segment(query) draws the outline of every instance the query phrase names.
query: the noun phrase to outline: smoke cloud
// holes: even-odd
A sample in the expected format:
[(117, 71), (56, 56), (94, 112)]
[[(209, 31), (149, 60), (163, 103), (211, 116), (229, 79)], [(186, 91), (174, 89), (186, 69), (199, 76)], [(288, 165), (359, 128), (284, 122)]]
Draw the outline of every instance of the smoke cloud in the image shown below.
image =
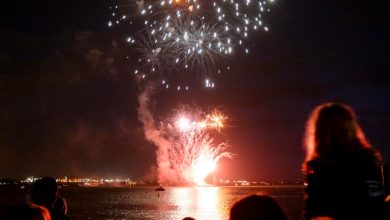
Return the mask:
[(169, 155), (169, 150), (171, 147), (171, 143), (163, 135), (163, 131), (157, 127), (156, 122), (152, 113), (149, 106), (150, 104), (150, 96), (154, 93), (154, 88), (152, 84), (147, 84), (139, 95), (138, 98), (139, 103), (138, 116), (139, 120), (143, 123), (144, 129), (145, 138), (152, 143), (158, 147), (156, 152), (157, 158), (157, 177), (159, 182), (166, 184), (176, 184), (180, 182), (180, 178), (177, 174), (177, 171), (173, 170), (170, 164)]

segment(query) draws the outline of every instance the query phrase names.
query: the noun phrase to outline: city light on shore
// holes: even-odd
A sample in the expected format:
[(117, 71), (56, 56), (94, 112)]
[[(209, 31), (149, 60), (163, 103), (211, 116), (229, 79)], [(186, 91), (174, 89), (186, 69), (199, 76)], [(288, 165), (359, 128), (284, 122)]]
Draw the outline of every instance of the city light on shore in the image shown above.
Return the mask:
[[(101, 186), (110, 187), (148, 187), (160, 185), (155, 181), (135, 180), (128, 178), (103, 178), (81, 177), (73, 177), (63, 176), (65, 177), (56, 178), (57, 184), (62, 187), (72, 186), (83, 187), (97, 187)], [(304, 183), (300, 180), (292, 181), (287, 181), (283, 180), (279, 181), (264, 181), (246, 180), (216, 179), (212, 183), (205, 185), (203, 179), (199, 178), (199, 186), (235, 186), (239, 187), (252, 186), (261, 186), (284, 185), (301, 185)], [(3, 178), (0, 178), (0, 186), (15, 185), (30, 185), (42, 177), (30, 176), (21, 180), (15, 180)]]

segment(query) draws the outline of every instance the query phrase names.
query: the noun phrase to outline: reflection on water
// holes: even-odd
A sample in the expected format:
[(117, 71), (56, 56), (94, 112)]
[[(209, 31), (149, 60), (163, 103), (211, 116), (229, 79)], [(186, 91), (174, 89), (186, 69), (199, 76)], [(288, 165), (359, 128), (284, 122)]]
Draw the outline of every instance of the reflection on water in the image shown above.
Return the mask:
[(191, 198), (190, 188), (175, 188), (173, 189), (172, 190), (172, 195), (171, 199), (173, 204), (180, 204), (177, 209), (177, 214), (175, 214), (179, 217), (182, 216), (184, 217), (188, 215), (192, 212), (191, 206), (192, 200), (187, 198)]
[(222, 211), (224, 210), (220, 210), (218, 205), (219, 203), (219, 197), (218, 192), (219, 194), (219, 188), (217, 187), (196, 187), (197, 192), (198, 194), (196, 198), (196, 200), (199, 212), (203, 213), (206, 215), (207, 219), (221, 219), (222, 217)]
[[(301, 186), (262, 186), (258, 187), (167, 187), (165, 192), (157, 192), (152, 188), (114, 188), (92, 187), (65, 187), (60, 189), (60, 194), (67, 199), (69, 215), (74, 219), (82, 220), (87, 219), (99, 219), (156, 220), (181, 220), (187, 216), (192, 217), (198, 220), (224, 220), (228, 219), (229, 209), (232, 204), (237, 200), (251, 194), (261, 193), (270, 195), (277, 200), (291, 220), (297, 220), (302, 219), (302, 203), (303, 195)], [(0, 191), (0, 205), (24, 202), (26, 197), (20, 193), (9, 191)]]
[(193, 217), (197, 219), (224, 219), (224, 214), (225, 210), (221, 209), (220, 203), (219, 198), (220, 200), (219, 191), (219, 187), (189, 187), (187, 188), (172, 188), (172, 203), (177, 204), (178, 206), (177, 213), (173, 219), (178, 219), (183, 218), (187, 216)]

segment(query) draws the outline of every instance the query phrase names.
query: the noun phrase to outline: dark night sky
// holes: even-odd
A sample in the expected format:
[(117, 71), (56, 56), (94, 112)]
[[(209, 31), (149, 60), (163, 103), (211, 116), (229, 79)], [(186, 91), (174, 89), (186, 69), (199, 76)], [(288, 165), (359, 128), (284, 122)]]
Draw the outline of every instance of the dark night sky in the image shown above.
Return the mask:
[[(276, 0), (269, 21), (270, 32), (251, 35), (251, 55), (233, 57), (230, 61), (232, 70), (221, 77), (215, 89), (195, 89), (188, 93), (179, 93), (173, 90), (160, 92), (154, 97), (156, 114), (163, 116), (179, 104), (196, 104), (202, 107), (218, 106), (230, 116), (230, 126), (223, 134), (231, 146), (229, 150), (237, 155), (233, 159), (221, 161), (216, 176), (223, 178), (239, 178), (263, 180), (301, 179), (300, 166), (304, 154), (301, 145), (306, 117), (314, 106), (325, 101), (342, 101), (354, 107), (362, 126), (373, 146), (381, 151), (386, 163), (390, 163), (390, 119), (389, 16), (383, 1), (311, 0)], [(143, 139), (142, 126), (137, 120), (137, 86), (129, 71), (130, 67), (121, 60), (128, 49), (122, 47), (121, 36), (107, 27), (109, 1), (62, 1), (21, 1), (2, 5), (0, 37), (0, 176), (23, 177), (30, 175), (83, 175), (101, 177), (145, 177), (155, 162), (155, 147)]]

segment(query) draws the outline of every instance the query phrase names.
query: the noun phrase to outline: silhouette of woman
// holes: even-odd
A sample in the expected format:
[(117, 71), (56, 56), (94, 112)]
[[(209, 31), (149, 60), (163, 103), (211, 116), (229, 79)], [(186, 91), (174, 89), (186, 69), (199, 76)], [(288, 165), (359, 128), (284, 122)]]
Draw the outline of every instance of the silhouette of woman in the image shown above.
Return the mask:
[(384, 193), (382, 180), (381, 163), (381, 156), (376, 150), (372, 149), (365, 137), (358, 123), (355, 115), (352, 109), (346, 105), (335, 103), (325, 103), (315, 108), (308, 120), (307, 124), (305, 140), (306, 158), (303, 164), (303, 173), (305, 177), (305, 219), (384, 219)]

